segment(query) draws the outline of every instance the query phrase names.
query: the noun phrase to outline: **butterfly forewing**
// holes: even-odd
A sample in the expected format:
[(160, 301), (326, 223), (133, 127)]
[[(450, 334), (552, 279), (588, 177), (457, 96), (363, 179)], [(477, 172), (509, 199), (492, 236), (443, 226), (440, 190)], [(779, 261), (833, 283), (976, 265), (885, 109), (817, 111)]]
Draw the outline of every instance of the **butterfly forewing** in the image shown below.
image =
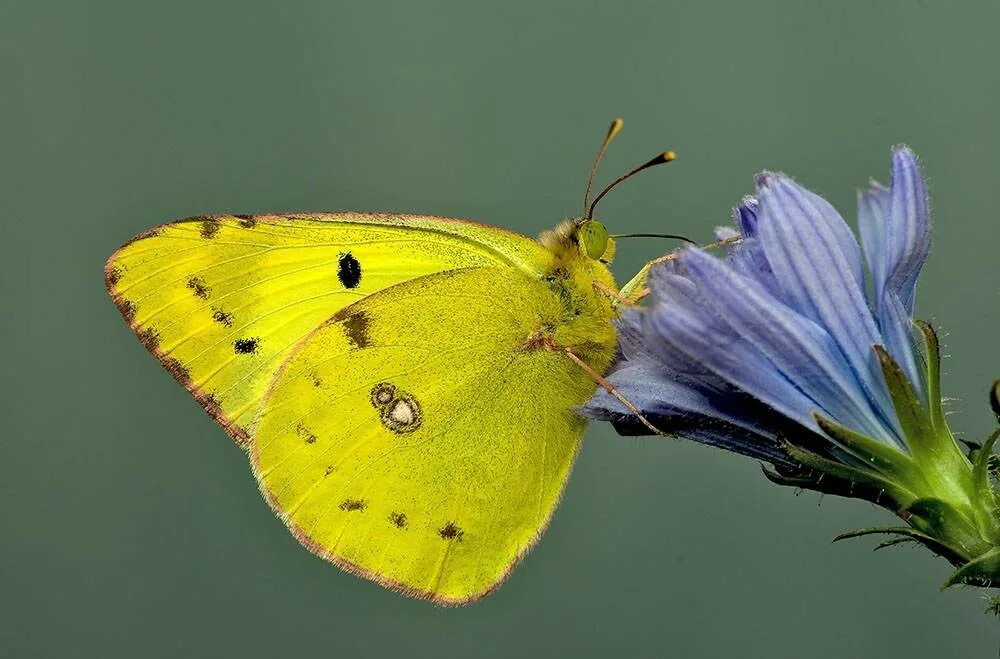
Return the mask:
[(336, 311), (382, 289), (416, 277), (455, 268), (497, 265), (517, 271), (540, 270), (550, 256), (541, 246), (522, 236), (467, 222), (415, 216), (386, 216), (355, 214), (326, 214), (303, 216), (213, 216), (177, 222), (143, 234), (116, 252), (108, 261), (105, 272), (107, 286), (123, 315), (143, 342), (234, 438), (243, 443), (250, 433), (263, 394), (291, 349)]

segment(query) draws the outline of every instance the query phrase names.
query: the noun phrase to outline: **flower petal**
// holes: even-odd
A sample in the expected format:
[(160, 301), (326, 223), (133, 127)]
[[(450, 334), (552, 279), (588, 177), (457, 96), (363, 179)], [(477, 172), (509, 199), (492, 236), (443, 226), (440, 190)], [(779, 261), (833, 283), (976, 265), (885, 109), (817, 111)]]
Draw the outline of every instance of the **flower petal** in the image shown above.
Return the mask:
[(899, 147), (893, 151), (891, 195), (889, 212), (890, 220), (887, 227), (887, 287), (896, 292), (907, 313), (912, 313), (916, 280), (929, 251), (930, 237), (929, 206), (926, 187), (913, 152), (906, 147)]
[(775, 298), (756, 282), (733, 271), (711, 256), (700, 250), (690, 249), (684, 252), (682, 263), (708, 307), (738, 335), (752, 345), (793, 385), (809, 398), (812, 404), (801, 412), (809, 414), (818, 409), (831, 418), (842, 419), (846, 424), (889, 442), (898, 441), (894, 431), (876, 414), (834, 341), (826, 331), (812, 321), (798, 314)]
[(653, 290), (669, 301), (656, 306), (650, 314), (649, 323), (653, 332), (648, 341), (661, 345), (710, 370), (722, 379), (803, 426), (814, 430), (818, 428), (809, 411), (815, 407), (815, 403), (789, 382), (757, 349), (712, 315), (706, 313), (706, 305), (691, 287), (692, 283), (674, 274), (659, 279)]
[(742, 239), (739, 244), (733, 245), (728, 255), (727, 262), (734, 270), (758, 282), (771, 293), (777, 297), (783, 295), (781, 288), (776, 279), (758, 238), (751, 237)]
[(756, 198), (748, 195), (743, 197), (740, 204), (734, 211), (734, 219), (742, 235), (746, 238), (755, 237), (757, 234), (757, 228), (759, 209), (759, 204)]
[[(609, 380), (619, 393), (637, 407), (658, 429), (775, 464), (795, 465), (781, 446), (777, 432), (768, 432), (761, 420), (767, 418), (767, 410), (761, 410), (751, 418), (746, 414), (728, 414), (702, 392), (667, 378), (661, 371), (651, 370), (645, 365), (627, 365), (609, 376)], [(618, 399), (600, 387), (591, 399), (579, 409), (580, 413), (591, 419), (612, 421), (620, 432), (627, 434), (649, 434), (647, 430)]]
[(872, 351), (872, 346), (882, 342), (864, 294), (860, 248), (848, 226), (828, 202), (781, 175), (764, 175), (758, 179), (761, 212), (759, 228), (764, 251), (784, 294), (783, 300), (794, 309), (826, 329), (837, 344), (860, 384), (874, 403), (879, 414), (887, 422), (893, 418), (892, 408)]
[(917, 347), (914, 336), (912, 322), (909, 315), (899, 298), (894, 292), (886, 291), (882, 300), (879, 316), (879, 321), (884, 339), (884, 346), (899, 365), (916, 391), (921, 394), (926, 394), (925, 376), (917, 361)]
[(880, 309), (880, 303), (888, 274), (886, 234), (889, 215), (890, 191), (872, 180), (868, 190), (858, 192), (858, 228), (865, 257), (872, 277), (875, 307)]

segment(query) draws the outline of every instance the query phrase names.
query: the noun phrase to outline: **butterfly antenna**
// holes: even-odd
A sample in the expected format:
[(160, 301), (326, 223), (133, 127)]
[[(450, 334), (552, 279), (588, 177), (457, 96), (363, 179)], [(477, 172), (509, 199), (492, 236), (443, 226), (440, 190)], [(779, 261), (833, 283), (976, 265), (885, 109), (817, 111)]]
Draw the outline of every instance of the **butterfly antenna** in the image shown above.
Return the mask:
[(651, 237), (656, 238), (673, 239), (683, 241), (693, 245), (698, 246), (699, 244), (695, 241), (684, 236), (676, 234), (658, 233), (631, 233), (627, 234), (609, 234), (609, 238), (619, 239), (624, 238)]
[(586, 187), (583, 208), (585, 214), (589, 206), (589, 198), (598, 167), (603, 158), (608, 147), (611, 142), (621, 129), (624, 121), (620, 118), (615, 118), (611, 124), (598, 152), (591, 169)]
[(623, 175), (611, 183), (602, 190), (590, 205), (586, 212), (584, 219), (588, 219), (592, 218), (594, 210), (601, 199), (617, 185), (630, 178), (638, 173), (654, 166), (671, 162), (676, 159), (676, 155), (674, 151), (666, 151), (658, 155), (645, 163)]

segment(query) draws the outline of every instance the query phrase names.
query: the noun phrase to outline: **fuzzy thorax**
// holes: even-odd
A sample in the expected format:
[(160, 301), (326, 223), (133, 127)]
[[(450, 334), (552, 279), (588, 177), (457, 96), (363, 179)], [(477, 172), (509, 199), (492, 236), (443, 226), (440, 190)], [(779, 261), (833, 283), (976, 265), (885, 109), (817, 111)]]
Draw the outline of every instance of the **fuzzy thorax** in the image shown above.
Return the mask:
[(549, 289), (556, 294), (557, 304), (552, 317), (542, 323), (539, 338), (552, 345), (570, 349), (597, 371), (602, 373), (610, 366), (616, 343), (616, 335), (612, 320), (615, 314), (612, 302), (606, 291), (617, 290), (616, 282), (605, 264), (613, 251), (613, 242), (609, 240), (604, 255), (599, 259), (589, 257), (578, 239), (578, 223), (573, 220), (566, 220), (540, 237), (540, 242), (552, 252), (553, 259), (544, 280)]

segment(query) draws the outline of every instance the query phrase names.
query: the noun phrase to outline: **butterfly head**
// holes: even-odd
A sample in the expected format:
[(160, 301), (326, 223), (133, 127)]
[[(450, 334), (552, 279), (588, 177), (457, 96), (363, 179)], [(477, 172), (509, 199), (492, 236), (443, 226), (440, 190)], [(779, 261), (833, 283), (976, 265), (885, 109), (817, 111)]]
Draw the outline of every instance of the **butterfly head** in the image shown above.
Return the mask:
[(553, 252), (565, 260), (573, 261), (580, 259), (610, 264), (615, 252), (614, 240), (609, 234), (604, 224), (591, 218), (567, 219), (551, 230), (544, 232), (539, 240)]

